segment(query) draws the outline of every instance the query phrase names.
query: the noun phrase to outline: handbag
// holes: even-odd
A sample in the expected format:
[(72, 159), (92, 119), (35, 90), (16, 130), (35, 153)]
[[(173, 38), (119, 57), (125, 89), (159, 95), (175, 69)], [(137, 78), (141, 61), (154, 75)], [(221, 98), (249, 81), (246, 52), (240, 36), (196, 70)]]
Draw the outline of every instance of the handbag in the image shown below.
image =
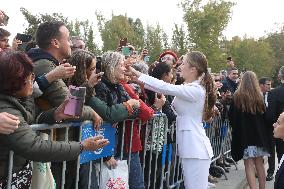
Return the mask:
[[(33, 162), (32, 179), (31, 189), (54, 189), (56, 188), (56, 184), (50, 168), (50, 163)], [(44, 133), (42, 133), (40, 134), (43, 139), (46, 140), (48, 139), (48, 134)]]
[(99, 169), (100, 171), (100, 180), (99, 189), (129, 189), (128, 179), (129, 177), (128, 169), (127, 160), (118, 160), (117, 162), (117, 166), (118, 167), (109, 169), (105, 164), (106, 163), (98, 164), (96, 166), (98, 171)]

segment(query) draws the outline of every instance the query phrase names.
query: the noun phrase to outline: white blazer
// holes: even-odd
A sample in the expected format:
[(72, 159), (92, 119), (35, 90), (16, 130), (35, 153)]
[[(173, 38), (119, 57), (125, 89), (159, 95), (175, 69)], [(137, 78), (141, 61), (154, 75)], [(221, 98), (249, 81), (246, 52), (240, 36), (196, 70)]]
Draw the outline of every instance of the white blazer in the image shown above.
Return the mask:
[(178, 152), (181, 158), (211, 159), (213, 157), (213, 153), (210, 141), (205, 132), (202, 121), (204, 105), (205, 101), (205, 89), (200, 85), (199, 81), (195, 81), (191, 83), (180, 85), (173, 85), (144, 74), (142, 74), (138, 79), (145, 84), (145, 88), (152, 90), (156, 92), (165, 94), (175, 96), (172, 105), (177, 115), (176, 122), (177, 128), (177, 136), (176, 136), (178, 148)]

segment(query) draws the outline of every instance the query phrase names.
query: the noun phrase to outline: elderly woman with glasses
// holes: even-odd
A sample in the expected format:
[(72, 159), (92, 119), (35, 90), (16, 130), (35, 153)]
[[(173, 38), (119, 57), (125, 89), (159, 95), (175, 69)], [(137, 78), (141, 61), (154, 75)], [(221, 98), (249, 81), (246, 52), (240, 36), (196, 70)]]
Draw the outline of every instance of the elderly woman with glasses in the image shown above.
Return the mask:
[[(32, 61), (23, 52), (5, 51), (0, 53), (0, 112), (6, 112), (15, 116), (18, 117), (20, 123), (14, 133), (8, 134), (0, 134), (0, 188), (6, 188), (6, 179), (8, 171), (8, 165), (9, 151), (14, 151), (13, 174), (12, 183), (12, 188), (30, 188), (32, 174), (30, 161), (37, 161), (42, 162), (55, 161), (57, 162), (76, 159), (83, 150), (89, 150), (94, 151), (108, 144), (108, 141), (99, 137), (88, 138), (82, 142), (57, 142), (44, 140), (33, 131), (29, 125), (35, 123), (35, 109), (32, 97), (30, 97), (33, 92), (33, 84), (34, 78)], [(37, 121), (40, 123), (44, 122), (50, 124), (73, 117), (64, 114), (64, 108), (67, 101), (57, 108), (42, 113), (37, 117)]]

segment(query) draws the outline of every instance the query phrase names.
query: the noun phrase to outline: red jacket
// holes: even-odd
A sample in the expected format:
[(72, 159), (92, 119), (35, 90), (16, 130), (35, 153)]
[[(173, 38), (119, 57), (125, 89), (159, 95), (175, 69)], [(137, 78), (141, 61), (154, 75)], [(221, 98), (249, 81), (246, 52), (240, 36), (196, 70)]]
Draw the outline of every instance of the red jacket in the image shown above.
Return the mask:
[[(125, 82), (121, 82), (121, 83), (126, 91), (132, 99), (135, 99), (140, 101), (140, 112), (138, 118), (141, 119), (142, 123), (142, 124), (149, 120), (153, 117), (154, 111), (151, 107), (147, 106), (135, 93), (133, 89)], [(137, 152), (141, 150), (142, 150), (141, 139), (140, 141), (139, 130), (139, 122), (138, 120), (134, 122), (133, 127), (132, 146), (131, 152)], [(132, 121), (126, 121), (125, 126), (126, 126), (124, 138), (124, 147), (127, 153), (128, 151), (129, 153), (130, 143), (131, 129)]]

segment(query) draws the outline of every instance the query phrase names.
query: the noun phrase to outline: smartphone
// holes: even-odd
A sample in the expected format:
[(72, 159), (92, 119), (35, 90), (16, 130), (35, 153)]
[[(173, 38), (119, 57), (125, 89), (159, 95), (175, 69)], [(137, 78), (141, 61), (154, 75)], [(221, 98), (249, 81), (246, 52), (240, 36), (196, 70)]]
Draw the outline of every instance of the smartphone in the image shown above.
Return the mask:
[(64, 114), (68, 115), (77, 116), (81, 116), (85, 100), (86, 92), (86, 87), (80, 87), (72, 86), (73, 85), (69, 86), (69, 100), (65, 107), (64, 112)]
[(162, 94), (158, 93), (157, 96), (158, 99), (161, 99), (162, 98)]
[(104, 72), (100, 72), (96, 74), (98, 74), (98, 77), (96, 78), (101, 79), (104, 74)]
[(150, 56), (145, 56), (144, 59), (144, 61), (148, 63), (150, 60)]
[(101, 69), (102, 57), (98, 56), (96, 58), (96, 72), (97, 74), (100, 73), (102, 68)]
[(32, 35), (24, 34), (17, 33), (16, 38), (17, 39), (23, 42), (28, 42), (32, 40)]
[(123, 47), (122, 49), (122, 53), (123, 55), (128, 57), (129, 56), (130, 56), (132, 52), (131, 52), (130, 48), (126, 46), (127, 47)]

